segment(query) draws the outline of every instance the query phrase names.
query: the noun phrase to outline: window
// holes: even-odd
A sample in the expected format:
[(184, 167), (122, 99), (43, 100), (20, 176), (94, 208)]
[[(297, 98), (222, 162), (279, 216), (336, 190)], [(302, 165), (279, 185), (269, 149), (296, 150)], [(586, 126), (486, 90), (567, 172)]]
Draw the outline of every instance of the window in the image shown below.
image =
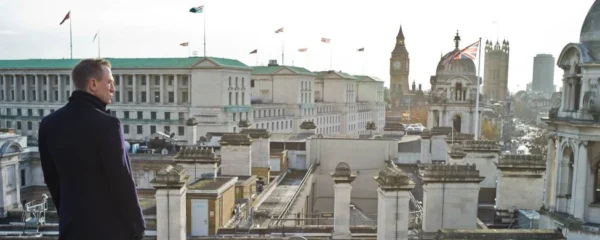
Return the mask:
[(251, 80), (250, 84), (252, 88), (253, 87), (255, 86), (255, 80)]
[(134, 102), (133, 96), (133, 92), (132, 91), (128, 91), (128, 102)]
[(129, 86), (133, 85), (133, 79), (128, 79), (128, 84)]
[(16, 123), (18, 131), (19, 130), (23, 129), (22, 128), (22, 125), (20, 121), (17, 121)]
[(128, 111), (124, 111), (124, 117), (125, 119), (129, 119), (129, 112)]
[(236, 119), (236, 113), (233, 113), (233, 120), (235, 123)]
[[(22, 112), (20, 108), (18, 109), (17, 110), (17, 116), (21, 116), (22, 114)], [(32, 109), (28, 109), (28, 114), (31, 110)], [(30, 114), (29, 116), (31, 116)]]
[(183, 112), (179, 112), (178, 115), (178, 119), (182, 120), (185, 119), (184, 113)]
[(54, 91), (54, 100), (57, 101), (58, 101), (58, 91)]
[(120, 94), (119, 91), (115, 91), (115, 101), (117, 102), (121, 102), (120, 98)]
[(143, 112), (141, 111), (137, 111), (137, 119), (143, 119)]
[(237, 89), (238, 86), (238, 77), (236, 77), (235, 80), (235, 85)]
[(26, 171), (25, 169), (21, 169), (20, 172), (20, 181), (21, 179), (20, 184), (22, 186), (26, 186)]
[(154, 134), (156, 131), (156, 126), (152, 125), (151, 127), (150, 125), (150, 134)]
[(129, 125), (123, 125), (123, 128), (124, 134), (129, 134)]
[(187, 80), (187, 76), (183, 76), (185, 77), (181, 80), (181, 85), (183, 86), (187, 86), (188, 81)]
[(233, 93), (229, 92), (229, 98), (228, 105), (232, 105), (232, 94)]
[(245, 105), (245, 92), (242, 92), (242, 105)]
[(174, 92), (170, 91), (169, 93), (168, 91), (168, 99), (169, 103), (174, 103)]
[(242, 87), (245, 87), (245, 80), (246, 79), (242, 78)]
[(142, 86), (145, 86), (146, 84), (146, 79), (147, 81), (146, 76), (142, 76), (141, 83)]
[(188, 103), (188, 92), (186, 91), (182, 91), (182, 97), (181, 95), (182, 99), (182, 103)]
[(11, 121), (6, 121), (6, 124), (7, 128), (11, 128), (12, 126), (11, 122), (12, 123)]
[(170, 134), (170, 126), (164, 126), (164, 133), (166, 134)]
[(165, 112), (164, 114), (164, 118), (167, 120), (170, 120), (170, 112)]
[(115, 79), (115, 85), (120, 85), (120, 79), (117, 77), (113, 79)]
[(239, 100), (238, 102), (239, 98), (239, 94), (237, 91), (235, 94), (235, 105), (239, 105)]
[[(48, 93), (45, 89), (43, 93), (44, 97), (44, 101), (48, 101)], [(13, 98), (14, 96), (14, 91), (13, 93)]]
[(159, 76), (156, 76), (155, 81), (155, 86), (159, 86), (160, 84), (160, 80)]
[(137, 125), (137, 134), (143, 134), (143, 126), (141, 125)]
[(144, 102), (148, 102), (147, 100), (147, 96), (146, 91), (142, 91), (141, 94), (141, 101)]
[(231, 77), (229, 77), (229, 87), (233, 86), (232, 85)]
[(33, 129), (32, 122), (27, 122), (28, 130), (32, 130)]
[(38, 115), (41, 117), (45, 116), (44, 115), (44, 110), (42, 109), (38, 109)]
[(23, 101), (27, 100), (25, 98), (25, 92), (23, 89), (21, 92), (21, 100)]
[(156, 119), (156, 112), (151, 112), (151, 119)]
[[(69, 89), (68, 91), (67, 89), (66, 94), (67, 98), (71, 96)], [(34, 101), (35, 99), (35, 90), (34, 92)]]
[(170, 76), (168, 81), (168, 85), (171, 86), (173, 86), (173, 80), (174, 82), (173, 77), (174, 76)]
[(179, 136), (183, 136), (184, 134), (184, 127), (180, 126), (178, 128), (178, 134)]
[(155, 91), (154, 94), (154, 101), (155, 103), (159, 103), (160, 101), (160, 93), (159, 91)]

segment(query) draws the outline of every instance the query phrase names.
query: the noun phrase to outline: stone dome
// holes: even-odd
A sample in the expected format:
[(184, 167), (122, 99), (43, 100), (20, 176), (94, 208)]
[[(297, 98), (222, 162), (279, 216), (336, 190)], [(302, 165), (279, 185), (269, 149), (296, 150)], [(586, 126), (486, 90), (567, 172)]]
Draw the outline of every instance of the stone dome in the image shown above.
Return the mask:
[(458, 49), (454, 49), (454, 50), (444, 55), (440, 60), (437, 66), (436, 73), (438, 75), (476, 75), (476, 68), (474, 63), (472, 59), (452, 59), (444, 65), (445, 60), (456, 54), (456, 53), (461, 51)]
[(596, 57), (600, 54), (600, 0), (595, 0), (588, 13), (585, 19), (581, 29), (580, 36), (580, 42), (586, 45), (592, 53), (593, 56)]

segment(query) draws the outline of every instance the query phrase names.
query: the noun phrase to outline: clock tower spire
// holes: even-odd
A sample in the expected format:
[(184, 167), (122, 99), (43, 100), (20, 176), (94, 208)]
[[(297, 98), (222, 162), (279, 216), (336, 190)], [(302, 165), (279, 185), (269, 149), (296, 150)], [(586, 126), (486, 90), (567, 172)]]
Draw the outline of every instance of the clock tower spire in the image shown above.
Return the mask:
[(402, 27), (401, 25), (396, 39), (395, 47), (391, 54), (390, 63), (390, 96), (393, 103), (394, 107), (400, 106), (400, 99), (403, 94), (407, 94), (409, 90), (409, 83), (408, 79), (409, 75), (409, 55), (405, 45), (405, 39)]

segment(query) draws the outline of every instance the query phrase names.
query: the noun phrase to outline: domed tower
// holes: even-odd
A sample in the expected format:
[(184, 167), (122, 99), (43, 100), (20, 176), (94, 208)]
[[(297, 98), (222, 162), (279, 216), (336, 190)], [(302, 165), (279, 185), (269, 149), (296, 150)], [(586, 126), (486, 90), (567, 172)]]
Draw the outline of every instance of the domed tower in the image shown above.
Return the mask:
[(400, 97), (404, 94), (409, 93), (409, 82), (408, 78), (409, 74), (409, 55), (405, 45), (405, 38), (403, 32), (402, 26), (401, 25), (398, 34), (396, 38), (396, 44), (394, 49), (391, 54), (390, 63), (390, 96), (393, 102), (394, 107), (398, 106), (400, 102)]
[(503, 40), (501, 45), (497, 40), (495, 44), (490, 41), (486, 41), (485, 48), (485, 63), (483, 94), (485, 98), (490, 100), (505, 101), (506, 97), (508, 77), (509, 56), (510, 50), (509, 43), (507, 40)]
[(456, 59), (455, 57), (460, 51), (460, 44), (461, 38), (458, 32), (454, 38), (454, 49), (443, 56), (440, 60), (436, 68), (436, 75), (431, 77), (430, 81), (431, 85), (430, 104), (427, 127), (430, 129), (434, 127), (453, 127), (455, 132), (467, 133), (474, 134), (475, 105), (477, 90), (477, 71), (473, 60), (469, 58), (462, 58)]
[(595, 1), (589, 11), (587, 15), (581, 28), (580, 37), (580, 42), (586, 45), (595, 59), (599, 59), (600, 55), (600, 31), (599, 33), (600, 25), (600, 1)]

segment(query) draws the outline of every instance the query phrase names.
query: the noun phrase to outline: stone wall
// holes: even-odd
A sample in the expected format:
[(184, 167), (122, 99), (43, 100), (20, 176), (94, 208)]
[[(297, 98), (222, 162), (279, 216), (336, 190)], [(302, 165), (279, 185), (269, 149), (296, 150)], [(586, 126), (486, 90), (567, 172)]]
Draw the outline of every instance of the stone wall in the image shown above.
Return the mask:
[(522, 209), (539, 210), (543, 205), (544, 181), (544, 177), (546, 166), (545, 159), (540, 155), (504, 155), (498, 164), (499, 173), (498, 174), (497, 200), (496, 205), (498, 211), (505, 211), (514, 207), (517, 209)]

